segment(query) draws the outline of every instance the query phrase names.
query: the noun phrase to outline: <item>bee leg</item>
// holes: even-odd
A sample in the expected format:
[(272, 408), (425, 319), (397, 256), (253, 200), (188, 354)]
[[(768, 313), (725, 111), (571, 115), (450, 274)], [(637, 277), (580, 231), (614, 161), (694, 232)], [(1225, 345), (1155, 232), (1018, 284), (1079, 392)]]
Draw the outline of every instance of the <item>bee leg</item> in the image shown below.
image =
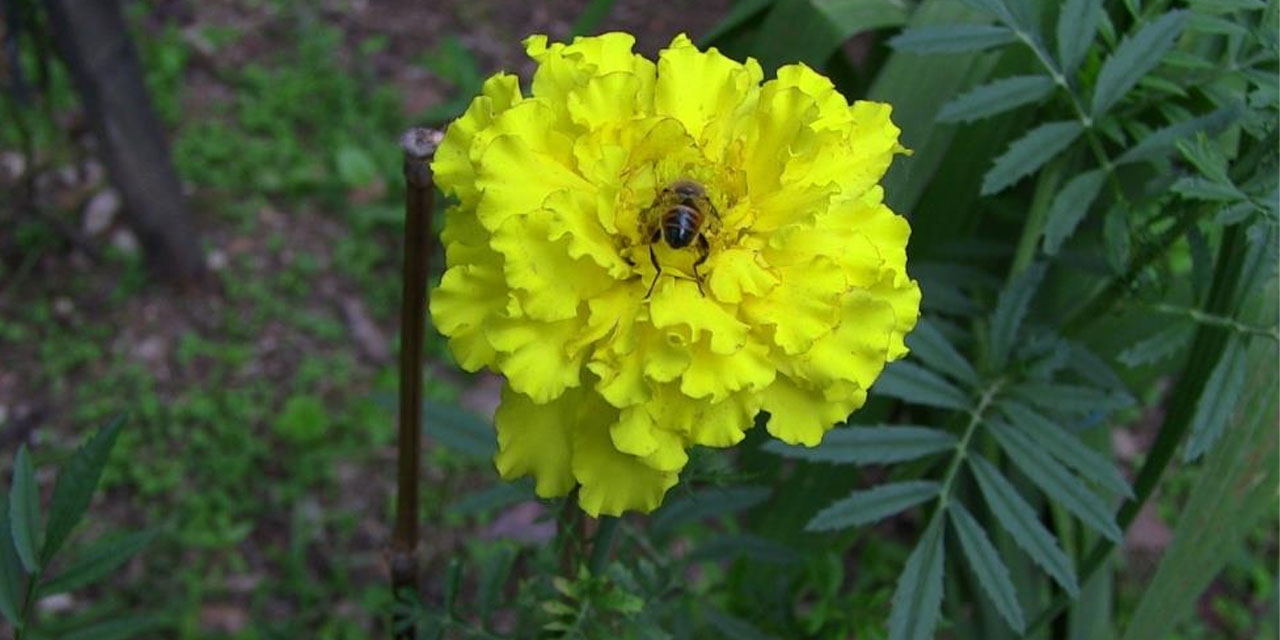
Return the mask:
[(693, 264), (692, 268), (695, 280), (700, 294), (705, 297), (702, 286), (702, 278), (698, 271), (698, 267), (704, 263), (708, 259), (710, 250), (708, 242), (705, 235), (698, 235), (698, 243), (700, 251), (700, 256)]
[[(653, 248), (653, 244), (652, 241), (649, 245), (649, 250), (651, 262), (655, 269), (655, 274), (647, 293), (644, 300), (648, 300), (652, 294), (662, 270), (656, 258), (656, 255)], [(659, 232), (654, 234), (656, 236), (661, 233)]]

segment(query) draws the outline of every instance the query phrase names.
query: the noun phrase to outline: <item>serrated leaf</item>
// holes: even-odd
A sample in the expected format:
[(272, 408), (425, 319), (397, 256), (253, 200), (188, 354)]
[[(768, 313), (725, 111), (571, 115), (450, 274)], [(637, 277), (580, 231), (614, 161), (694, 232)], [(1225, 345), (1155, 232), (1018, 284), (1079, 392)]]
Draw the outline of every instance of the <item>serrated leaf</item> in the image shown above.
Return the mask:
[(962, 549), (974, 574), (999, 613), (1014, 631), (1021, 633), (1025, 627), (1025, 620), (1008, 570), (980, 524), (960, 503), (956, 502), (949, 505), (950, 518), (961, 544)]
[(1133, 404), (1134, 400), (1127, 390), (1127, 384), (1120, 378), (1109, 364), (1086, 346), (1078, 342), (1068, 342), (1069, 350), (1068, 366), (1071, 370), (1099, 387), (1113, 390), (1117, 397), (1117, 401), (1127, 406)]
[(1059, 63), (1065, 76), (1072, 74), (1094, 41), (1102, 8), (1102, 0), (1067, 0), (1061, 7), (1056, 28), (1057, 51)]
[(1171, 190), (1189, 199), (1212, 202), (1232, 202), (1247, 197), (1238, 188), (1231, 184), (1218, 182), (1198, 176), (1188, 176), (1180, 179), (1173, 184)]
[(1250, 215), (1258, 209), (1252, 201), (1241, 201), (1223, 208), (1215, 215), (1214, 220), (1215, 225), (1227, 226), (1241, 223), (1248, 219)]
[(1105, 412), (1127, 406), (1130, 402), (1128, 397), (1090, 387), (1061, 383), (1024, 382), (1010, 388), (1008, 393), (1034, 405), (1055, 411), (1062, 411), (1081, 414), (1087, 414), (1100, 411)]
[(1047, 452), (1062, 463), (1075, 470), (1081, 475), (1118, 495), (1133, 498), (1133, 491), (1117, 467), (1099, 453), (1086, 445), (1077, 437), (1030, 408), (1014, 401), (1006, 400), (999, 403), (1000, 411), (1009, 419), (1011, 428), (1020, 431), (1037, 444), (1039, 449)]
[(1091, 115), (1095, 120), (1099, 119), (1117, 102), (1145, 75), (1157, 66), (1163, 57), (1172, 47), (1187, 21), (1189, 14), (1185, 9), (1168, 13), (1146, 24), (1137, 33), (1125, 38), (1103, 64), (1095, 86), (1091, 108)]
[(1203, 388), (1192, 419), (1189, 439), (1184, 454), (1184, 460), (1188, 462), (1196, 460), (1221, 436), (1226, 424), (1234, 413), (1243, 388), (1247, 360), (1241, 339), (1233, 337), (1219, 359)]
[(942, 598), (943, 567), (945, 559), (942, 512), (937, 512), (934, 516), (910, 556), (899, 578), (892, 601), (892, 607), (889, 624), (889, 640), (928, 640), (933, 638), (940, 611)]
[(1025, 432), (993, 419), (985, 421), (989, 431), (1019, 469), (1047, 495), (1078, 517), (1084, 523), (1112, 541), (1119, 542), (1124, 535), (1115, 522), (1113, 511), (1078, 478), (1052, 458)]
[(60, 471), (52, 495), (45, 539), (40, 555), (42, 564), (48, 563), (62, 546), (89, 507), (116, 440), (125, 422), (124, 416), (120, 416), (98, 432), (78, 450)]
[(806, 531), (826, 531), (843, 529), (872, 523), (936, 497), (940, 488), (938, 483), (930, 481), (906, 481), (881, 485), (871, 489), (854, 491), (851, 495), (833, 503), (818, 513), (806, 526)]
[(1010, 7), (1002, 0), (960, 0), (965, 4), (978, 11), (986, 13), (1010, 24), (1018, 24)]
[(449, 506), (447, 513), (456, 517), (468, 516), (488, 512), (525, 501), (537, 500), (532, 483), (526, 478), (516, 482), (501, 482), (481, 490), (470, 493), (464, 496), (456, 502)]
[(1137, 84), (1137, 86), (1148, 91), (1163, 93), (1170, 95), (1184, 98), (1189, 96), (1180, 84), (1156, 75), (1146, 75), (1141, 78)]
[(752, 508), (764, 502), (772, 493), (772, 488), (761, 486), (739, 486), (737, 487), (712, 487), (670, 500), (651, 517), (649, 529), (650, 535), (654, 537), (661, 537), (673, 532), (680, 526), (693, 522), (722, 516)]
[(934, 54), (978, 51), (1010, 43), (1016, 40), (1015, 32), (1005, 27), (989, 25), (952, 25), (936, 27), (916, 27), (903, 32), (889, 41), (890, 46), (898, 50), (918, 54)]
[(22, 587), (22, 575), (24, 571), (20, 559), (12, 542), (9, 514), (7, 509), (0, 509), (0, 613), (15, 628), (21, 628), (20, 609), (23, 596)]
[(1156, 362), (1172, 355), (1186, 344), (1192, 333), (1191, 327), (1183, 325), (1176, 324), (1167, 327), (1132, 345), (1119, 353), (1117, 360), (1129, 367), (1135, 367)]
[(873, 385), (872, 392), (898, 398), (911, 403), (947, 409), (966, 410), (969, 406), (969, 399), (964, 393), (940, 376), (912, 363), (900, 360), (887, 366)]
[(911, 354), (933, 369), (949, 375), (955, 379), (976, 387), (980, 382), (978, 375), (966, 358), (951, 344), (932, 321), (922, 318), (906, 339), (907, 345), (911, 350)]
[(1228, 159), (1217, 146), (1210, 142), (1204, 133), (1199, 133), (1194, 138), (1181, 140), (1175, 143), (1184, 158), (1193, 164), (1204, 176), (1212, 181), (1222, 183), (1231, 183), (1227, 171)]
[(1055, 255), (1064, 241), (1072, 235), (1079, 224), (1087, 214), (1091, 205), (1096, 198), (1106, 178), (1106, 174), (1101, 168), (1077, 175), (1071, 179), (1055, 197), (1050, 206), (1045, 225), (1043, 247), (1047, 255)]
[(1191, 276), (1193, 296), (1193, 300), (1204, 300), (1212, 284), (1214, 264), (1212, 253), (1205, 235), (1198, 226), (1193, 225), (1188, 228), (1186, 237), (1191, 260)]
[(1035, 563), (1041, 567), (1074, 598), (1079, 594), (1079, 588), (1070, 559), (1063, 551), (1055, 538), (1039, 520), (1032, 508), (994, 466), (979, 455), (970, 455), (967, 460), (983, 496), (996, 518), (1011, 536), (1013, 540)]
[(769, 635), (761, 631), (749, 623), (736, 617), (718, 610), (712, 607), (705, 607), (703, 610), (709, 623), (724, 637), (730, 640), (775, 640), (774, 636)]
[(13, 480), (9, 497), (9, 509), (10, 529), (14, 546), (27, 573), (33, 573), (40, 568), (38, 551), (40, 544), (40, 512), (38, 498), (38, 489), (33, 465), (26, 447), (22, 445), (19, 449), (14, 463)]
[(1055, 86), (1051, 77), (1040, 75), (1006, 77), (976, 88), (954, 99), (943, 106), (938, 115), (938, 119), (943, 122), (969, 122), (1001, 113), (1023, 105), (1039, 101), (1048, 96)]
[(1022, 322), (1025, 316), (1030, 302), (1038, 289), (1046, 271), (1045, 263), (1037, 263), (1030, 266), (1007, 286), (1000, 294), (992, 318), (989, 339), (991, 362), (994, 369), (1002, 369), (1007, 362), (1013, 345), (1017, 339)]
[(838, 428), (826, 434), (821, 444), (812, 448), (772, 441), (763, 446), (765, 450), (783, 456), (815, 462), (842, 464), (884, 464), (914, 459), (954, 448), (957, 439), (949, 433), (925, 427), (904, 426)]
[[(144, 616), (129, 616), (85, 626), (58, 636), (59, 640), (128, 640), (170, 625), (172, 621), (162, 616), (146, 615)], [(156, 637), (153, 633), (150, 637)]]
[(984, 177), (981, 191), (982, 195), (990, 195), (999, 192), (1012, 185), (1022, 178), (1033, 173), (1077, 139), (1084, 129), (1078, 121), (1070, 120), (1043, 124), (1012, 143), (1006, 152), (995, 160), (994, 164)]
[(1243, 110), (1239, 103), (1215, 110), (1205, 115), (1189, 120), (1185, 120), (1163, 128), (1141, 138), (1140, 142), (1115, 159), (1115, 164), (1120, 165), (1159, 158), (1169, 155), (1176, 149), (1179, 141), (1186, 140), (1201, 132), (1214, 134), (1238, 119)]
[(1244, 38), (1248, 36), (1249, 32), (1247, 28), (1230, 20), (1217, 16), (1202, 14), (1195, 14), (1190, 17), (1189, 28), (1198, 32)]
[(476, 459), (491, 459), (496, 452), (496, 438), (491, 424), (478, 415), (454, 405), (429, 401), (424, 403), (423, 420), (426, 437), (454, 451)]
[(1130, 232), (1124, 203), (1117, 202), (1110, 207), (1104, 216), (1103, 223), (1103, 239), (1105, 256), (1109, 265), (1115, 273), (1122, 274), (1127, 272), (1131, 256), (1131, 243)]
[(102, 579), (140, 552), (155, 538), (155, 532), (143, 531), (120, 536), (97, 540), (85, 550), (61, 572), (41, 585), (40, 590), (42, 597), (74, 590)]

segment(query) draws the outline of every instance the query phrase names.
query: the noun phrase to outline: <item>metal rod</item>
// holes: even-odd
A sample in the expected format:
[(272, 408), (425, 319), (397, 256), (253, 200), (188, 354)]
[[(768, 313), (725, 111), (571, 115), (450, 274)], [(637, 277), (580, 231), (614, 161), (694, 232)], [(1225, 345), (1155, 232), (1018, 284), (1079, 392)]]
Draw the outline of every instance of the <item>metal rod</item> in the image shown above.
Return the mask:
[[(418, 593), (418, 493), (422, 424), (423, 369), (422, 362), (427, 294), (430, 241), (433, 207), (433, 186), (429, 163), (441, 137), (440, 132), (422, 128), (412, 128), (401, 137), (401, 145), (404, 152), (403, 171), (406, 185), (404, 254), (401, 320), (398, 463), (396, 511), (390, 566), (393, 591), (398, 598), (404, 595), (416, 598)], [(395, 638), (413, 640), (416, 631), (411, 620), (396, 619)]]

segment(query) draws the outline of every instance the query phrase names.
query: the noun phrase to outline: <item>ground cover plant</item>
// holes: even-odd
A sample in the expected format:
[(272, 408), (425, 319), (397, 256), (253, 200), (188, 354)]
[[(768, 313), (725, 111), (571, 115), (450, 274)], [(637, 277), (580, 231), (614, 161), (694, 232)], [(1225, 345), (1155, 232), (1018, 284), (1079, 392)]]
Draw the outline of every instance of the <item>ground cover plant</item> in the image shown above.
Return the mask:
[[(675, 4), (659, 12), (636, 1), (553, 3), (147, 2), (126, 5), (152, 101), (170, 135), (213, 282), (206, 289), (175, 291), (149, 270), (108, 185), (63, 63), (52, 54), (37, 2), (5, 14), (4, 121), (0, 123), (0, 439), (6, 450), (0, 614), (22, 637), (375, 638), (412, 628), (419, 638), (1276, 637), (1277, 485), (1277, 3), (1262, 0), (747, 0)], [(900, 153), (882, 180), (884, 204), (910, 224), (904, 272), (919, 287), (919, 318), (862, 405), (839, 405), (820, 438), (770, 437), (796, 404), (767, 404), (731, 450), (683, 443), (684, 460), (658, 503), (584, 499), (583, 488), (505, 480), (494, 469), (501, 381), (449, 347), (457, 325), (429, 330), (420, 482), (421, 589), (396, 599), (388, 584), (402, 239), (399, 133), (413, 124), (444, 128), (468, 107), (494, 71), (533, 94), (538, 62), (524, 57), (526, 36), (547, 33), (547, 44), (618, 30), (634, 33), (638, 53), (651, 60), (681, 31), (697, 51), (759, 61), (762, 82), (794, 72), (797, 61), (830, 79), (844, 98), (890, 104)], [(630, 266), (640, 272), (636, 304), (666, 304), (667, 292), (689, 285), (691, 306), (718, 299), (725, 249), (712, 238), (704, 294), (693, 280), (658, 279), (641, 238)], [(442, 181), (434, 231), (466, 196)], [(438, 244), (431, 264), (434, 297), (452, 260)], [(536, 419), (531, 406), (505, 418), (525, 426)], [(507, 476), (529, 462), (497, 457)]]

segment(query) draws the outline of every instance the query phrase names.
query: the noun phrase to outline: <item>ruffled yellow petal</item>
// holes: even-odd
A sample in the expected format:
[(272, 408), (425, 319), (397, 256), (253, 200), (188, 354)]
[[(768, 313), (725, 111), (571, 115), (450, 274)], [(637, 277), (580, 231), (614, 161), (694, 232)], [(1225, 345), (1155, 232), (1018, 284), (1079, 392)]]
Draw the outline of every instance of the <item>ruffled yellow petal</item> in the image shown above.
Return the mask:
[[(735, 119), (740, 109), (751, 104), (758, 92), (757, 86), (762, 75), (759, 65), (749, 59), (746, 64), (736, 62), (722, 55), (714, 48), (701, 53), (684, 34), (679, 34), (659, 56), (653, 108), (657, 114), (676, 117), (694, 139), (703, 140), (704, 131), (712, 121)], [(716, 133), (727, 134), (724, 127), (719, 127)]]
[(494, 318), (485, 328), (485, 336), (496, 351), (498, 369), (504, 373), (511, 388), (531, 398), (538, 403), (546, 403), (560, 396), (565, 390), (579, 385), (584, 352), (570, 353), (565, 347), (582, 327), (577, 318), (550, 323), (534, 323), (521, 318)]
[(836, 424), (845, 420), (851, 411), (862, 405), (866, 396), (865, 392), (851, 385), (842, 386), (838, 399), (834, 401), (828, 399), (823, 391), (800, 385), (786, 377), (780, 377), (763, 394), (763, 408), (771, 414), (765, 427), (770, 434), (788, 444), (799, 444), (810, 447), (817, 446), (825, 433)]
[(709, 289), (718, 300), (730, 303), (740, 303), (744, 295), (763, 296), (773, 289), (780, 281), (770, 270), (755, 250), (730, 248), (716, 254), (708, 263), (708, 269), (711, 274), (708, 281)]
[(591, 516), (609, 515), (617, 516), (626, 511), (650, 512), (657, 507), (668, 489), (676, 483), (679, 474), (669, 471), (660, 471), (646, 464), (641, 458), (621, 452), (614, 446), (609, 427), (618, 420), (618, 411), (599, 399), (578, 397), (583, 416), (573, 427), (572, 448), (573, 453), (572, 464), (574, 477), (580, 485), (578, 499), (580, 507)]
[(500, 404), (495, 416), (495, 423), (498, 439), (498, 452), (495, 457), (495, 464), (503, 479), (512, 480), (525, 476), (533, 476), (537, 495), (546, 498), (567, 495), (575, 484), (572, 470), (570, 437), (580, 409), (580, 398), (565, 396), (553, 402), (542, 404), (535, 403), (529, 398), (506, 387), (502, 392)]
[(522, 99), (517, 77), (505, 74), (498, 74), (485, 81), (482, 87), (481, 94), (474, 99), (463, 116), (451, 124), (433, 157), (432, 170), (436, 182), (445, 193), (458, 199), (463, 207), (473, 207), (479, 192), (474, 184), (475, 173), (470, 156), (471, 149), (476, 133), (488, 127), (496, 115), (500, 114)]

